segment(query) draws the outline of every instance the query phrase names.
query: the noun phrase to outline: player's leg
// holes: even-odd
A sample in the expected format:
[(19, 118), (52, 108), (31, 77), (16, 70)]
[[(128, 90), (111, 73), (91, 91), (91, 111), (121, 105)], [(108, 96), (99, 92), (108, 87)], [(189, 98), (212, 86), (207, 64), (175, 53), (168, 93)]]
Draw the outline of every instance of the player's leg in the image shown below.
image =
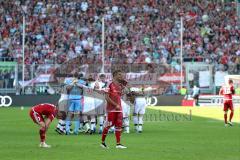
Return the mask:
[(223, 107), (224, 114), (224, 118), (225, 126), (227, 126), (227, 117), (228, 109), (228, 105), (225, 101), (224, 104), (224, 109)]
[(74, 105), (73, 100), (70, 100), (69, 103), (70, 105), (69, 106), (67, 115), (66, 120), (66, 127), (65, 125), (66, 131), (66, 135), (69, 135), (70, 133), (70, 125), (72, 118), (74, 115)]
[(90, 118), (90, 123), (91, 121), (90, 128), (91, 132), (89, 133), (91, 134), (95, 132), (96, 124), (96, 120), (95, 115), (91, 115)]
[(129, 124), (129, 117), (124, 117), (123, 119), (124, 133), (130, 133)]
[(106, 114), (105, 109), (105, 105), (104, 101), (101, 100), (100, 102), (99, 99), (95, 99), (96, 103), (96, 107), (98, 118), (99, 125), (99, 129), (98, 133), (101, 134), (102, 134), (104, 122), (105, 112)]
[(46, 148), (50, 148), (51, 146), (46, 144), (45, 140), (46, 142), (46, 135), (47, 129), (45, 124), (42, 120), (41, 122), (39, 122), (40, 127), (39, 131), (40, 139), (40, 143), (39, 147)]
[(82, 107), (81, 106), (81, 101), (79, 100), (75, 100), (74, 103), (74, 125), (75, 123), (74, 130), (74, 134), (77, 135), (78, 135), (80, 124), (80, 112)]
[(40, 139), (40, 143), (39, 147), (43, 147), (48, 148), (52, 146), (46, 144), (45, 142), (46, 138), (46, 126), (44, 120), (42, 116), (36, 112), (35, 112), (32, 110), (30, 110), (30, 114), (29, 112), (31, 119), (32, 117), (33, 122), (39, 125), (40, 126), (39, 133)]
[(84, 127), (84, 124), (83, 115), (81, 111), (80, 114), (80, 121), (79, 132), (84, 132), (83, 125)]
[(116, 148), (123, 149), (128, 148), (126, 147), (125, 146), (121, 144), (121, 140), (122, 124), (123, 116), (122, 112), (115, 112), (114, 115), (114, 120), (113, 124), (115, 125), (115, 130), (116, 144)]
[(83, 124), (85, 128), (85, 133), (90, 133), (90, 128), (88, 115), (84, 114), (83, 117)]
[(138, 131), (140, 134), (143, 130), (143, 119), (145, 112), (145, 105), (144, 103), (141, 107), (140, 112), (139, 110), (138, 120), (139, 124)]
[(138, 125), (139, 123), (138, 118), (138, 114), (137, 113), (133, 113), (133, 120), (134, 126), (136, 133), (138, 130)]
[(140, 134), (143, 130), (143, 114), (139, 114), (138, 116), (139, 122), (138, 131)]
[(232, 120), (234, 113), (233, 103), (231, 101), (229, 104), (229, 108), (231, 112), (230, 113), (229, 122), (227, 123), (231, 126), (233, 126)]
[(68, 100), (66, 99), (61, 99), (63, 100), (59, 100), (58, 105), (58, 109), (62, 114), (61, 120), (60, 118), (56, 127), (55, 131), (60, 134), (64, 134), (65, 132), (65, 124), (66, 114), (68, 109), (67, 108)]
[(61, 119), (58, 121), (58, 122), (57, 126), (55, 130), (57, 132), (60, 134), (63, 134), (65, 131), (65, 121)]
[(104, 148), (108, 148), (108, 147), (105, 142), (105, 140), (107, 136), (108, 132), (110, 128), (113, 124), (114, 118), (114, 112), (109, 112), (111, 113), (108, 113), (106, 117), (106, 121), (104, 123), (104, 128), (102, 133), (102, 137), (101, 141), (102, 139), (101, 147)]
[(123, 119), (124, 133), (130, 133), (130, 127), (129, 129), (130, 123), (129, 119), (130, 117), (130, 107), (129, 105), (124, 113), (124, 117), (123, 115), (124, 118)]
[(103, 114), (102, 116), (101, 114), (99, 117), (99, 134), (101, 134), (103, 130), (104, 118)]
[(136, 100), (135, 102), (133, 112), (133, 121), (136, 133), (137, 131), (138, 133), (138, 125), (139, 123), (138, 114), (139, 110), (138, 112), (138, 106)]

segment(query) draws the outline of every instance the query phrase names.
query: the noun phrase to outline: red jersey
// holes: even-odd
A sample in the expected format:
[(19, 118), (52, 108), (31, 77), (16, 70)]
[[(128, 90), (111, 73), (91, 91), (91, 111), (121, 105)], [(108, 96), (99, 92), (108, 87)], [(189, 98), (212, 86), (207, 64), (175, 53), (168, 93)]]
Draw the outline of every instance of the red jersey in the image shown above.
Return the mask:
[(121, 99), (122, 92), (123, 88), (121, 84), (117, 84), (113, 82), (111, 83), (110, 83), (108, 92), (109, 98), (120, 106), (120, 109), (118, 110), (114, 109), (116, 108), (116, 106), (109, 102), (107, 102), (107, 112), (122, 112)]
[(42, 103), (44, 104), (35, 105), (37, 106), (32, 107), (32, 111), (35, 112), (36, 112), (41, 115), (43, 116), (43, 115), (51, 119), (52, 120), (55, 118), (57, 109), (56, 110), (56, 106), (52, 104), (46, 103)]
[(220, 95), (224, 95), (224, 100), (232, 100), (232, 95), (235, 93), (234, 88), (233, 86), (222, 86), (220, 90)]

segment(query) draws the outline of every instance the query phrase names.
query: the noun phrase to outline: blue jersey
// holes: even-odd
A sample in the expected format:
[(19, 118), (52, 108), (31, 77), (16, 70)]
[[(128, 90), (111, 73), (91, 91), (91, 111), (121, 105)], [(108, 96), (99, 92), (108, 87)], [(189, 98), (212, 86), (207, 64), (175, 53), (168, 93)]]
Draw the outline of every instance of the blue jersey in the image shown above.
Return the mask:
[[(72, 86), (74, 87), (70, 90), (69, 95), (69, 99), (81, 99), (83, 96), (83, 89), (78, 87), (79, 86)], [(69, 85), (72, 84), (72, 83), (74, 79), (72, 78), (67, 79), (65, 80), (65, 84)], [(82, 85), (86, 85), (86, 82), (83, 80), (78, 80), (77, 84)]]

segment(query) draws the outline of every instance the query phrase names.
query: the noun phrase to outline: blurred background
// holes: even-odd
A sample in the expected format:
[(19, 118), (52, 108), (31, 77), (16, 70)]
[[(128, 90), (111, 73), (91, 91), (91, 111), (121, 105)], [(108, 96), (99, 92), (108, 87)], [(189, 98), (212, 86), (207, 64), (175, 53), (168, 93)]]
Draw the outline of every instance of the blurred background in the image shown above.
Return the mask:
[(179, 95), (182, 88), (186, 88), (188, 94), (190, 93), (194, 85), (198, 86), (203, 94), (216, 94), (219, 88), (224, 82), (224, 75), (240, 75), (240, 0), (222, 0), (216, 1), (186, 0), (108, 0), (22, 0), (8, 1), (0, 0), (0, 94), (59, 94), (64, 78), (69, 76), (76, 71), (83, 74), (86, 78), (91, 76), (97, 79), (99, 74), (103, 73), (107, 76), (107, 80), (111, 80), (111, 73), (116, 69), (123, 70), (128, 81), (137, 87), (143, 86), (152, 90), (152, 94), (161, 95)]

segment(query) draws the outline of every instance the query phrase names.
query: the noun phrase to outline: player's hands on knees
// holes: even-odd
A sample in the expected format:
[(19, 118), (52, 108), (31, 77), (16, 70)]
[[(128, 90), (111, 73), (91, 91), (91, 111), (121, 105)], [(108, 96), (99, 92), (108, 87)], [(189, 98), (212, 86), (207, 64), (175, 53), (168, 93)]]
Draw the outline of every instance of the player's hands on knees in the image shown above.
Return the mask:
[(116, 108), (116, 110), (120, 110), (120, 105), (117, 105)]
[(44, 122), (40, 122), (39, 124), (42, 129), (45, 129), (46, 127), (45, 123)]
[(46, 131), (48, 129), (52, 121), (50, 118), (47, 118), (45, 123)]

